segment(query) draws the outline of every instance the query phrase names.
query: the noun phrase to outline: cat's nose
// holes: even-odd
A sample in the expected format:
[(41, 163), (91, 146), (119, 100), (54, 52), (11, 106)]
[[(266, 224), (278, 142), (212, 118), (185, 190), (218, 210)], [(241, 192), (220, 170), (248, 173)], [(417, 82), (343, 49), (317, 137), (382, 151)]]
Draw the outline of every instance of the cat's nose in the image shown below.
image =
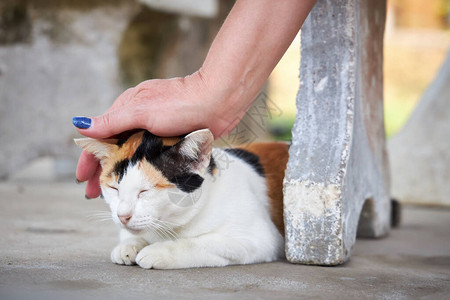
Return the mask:
[(118, 217), (122, 224), (126, 225), (128, 223), (132, 216), (131, 214), (128, 214), (124, 215), (118, 215)]

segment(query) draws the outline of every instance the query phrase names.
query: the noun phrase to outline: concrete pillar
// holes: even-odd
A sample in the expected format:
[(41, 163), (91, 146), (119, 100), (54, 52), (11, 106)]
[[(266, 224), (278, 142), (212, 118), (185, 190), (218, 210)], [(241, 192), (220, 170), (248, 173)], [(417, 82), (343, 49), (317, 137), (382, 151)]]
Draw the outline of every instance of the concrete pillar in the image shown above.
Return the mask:
[(357, 234), (366, 237), (379, 237), (388, 233), (390, 225), (389, 179), (383, 120), (382, 69), (383, 35), (387, 2), (378, 0), (319, 0), (302, 28), (301, 43), (300, 89), (297, 100), (297, 117), (293, 130), (293, 138), (284, 185), (284, 207), (286, 234), (286, 254), (289, 261), (295, 263), (327, 265), (341, 264), (349, 258)]

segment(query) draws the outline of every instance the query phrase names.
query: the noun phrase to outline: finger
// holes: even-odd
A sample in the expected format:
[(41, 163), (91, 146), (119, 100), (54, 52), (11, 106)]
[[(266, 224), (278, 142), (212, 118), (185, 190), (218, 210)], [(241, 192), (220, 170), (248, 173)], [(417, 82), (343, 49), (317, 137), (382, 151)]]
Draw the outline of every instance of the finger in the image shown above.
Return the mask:
[(95, 157), (94, 155), (86, 151), (82, 151), (82, 152), (79, 158), (76, 171), (76, 178), (79, 182), (83, 182), (88, 180), (92, 178), (97, 170), (99, 166), (99, 162)]
[(102, 169), (100, 165), (99, 164), (94, 174), (89, 180), (86, 187), (86, 198), (96, 198), (100, 196), (101, 192), (100, 183), (99, 179)]
[(109, 112), (118, 109), (123, 106), (130, 103), (132, 101), (131, 100), (136, 93), (136, 89), (134, 88), (129, 88), (123, 92), (114, 102), (113, 105), (105, 112)]
[[(143, 114), (134, 109), (135, 105), (127, 105), (115, 110), (109, 111), (100, 116), (91, 118), (79, 117), (75, 117), (73, 121), (74, 125), (76, 126), (79, 133), (85, 136), (93, 138), (108, 138), (122, 132), (134, 129), (141, 128), (142, 121), (140, 117)], [(78, 120), (83, 123), (79, 124)]]

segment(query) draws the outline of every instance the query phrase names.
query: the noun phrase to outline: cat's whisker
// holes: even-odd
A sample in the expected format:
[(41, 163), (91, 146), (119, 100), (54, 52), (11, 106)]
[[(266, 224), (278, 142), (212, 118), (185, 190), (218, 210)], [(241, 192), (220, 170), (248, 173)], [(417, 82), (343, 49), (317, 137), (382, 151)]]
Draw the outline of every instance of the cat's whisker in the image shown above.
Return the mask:
[(174, 227), (178, 227), (179, 225), (180, 224), (164, 220), (163, 222), (163, 220), (155, 219), (156, 222), (162, 223), (166, 224), (171, 225)]
[(95, 220), (95, 222), (100, 222), (98, 223), (103, 222), (112, 221), (112, 219), (98, 219), (100, 220)]
[(164, 229), (163, 230), (167, 238), (171, 240), (176, 240), (177, 238), (170, 230)]
[(158, 225), (153, 223), (152, 226), (152, 227), (158, 234), (161, 239), (167, 239), (167, 237), (165, 233)]
[(155, 233), (157, 234), (159, 238), (163, 240), (167, 240), (167, 237), (164, 231), (160, 230), (162, 229), (160, 228), (154, 224), (149, 224), (148, 229), (150, 229)]
[(156, 228), (152, 226), (148, 226), (148, 230), (149, 229), (157, 235), (159, 239), (164, 240), (165, 238), (163, 234)]
[(160, 226), (161, 226), (166, 233), (170, 235), (171, 239), (175, 239), (174, 240), (178, 239), (178, 234), (166, 223), (171, 223), (169, 222), (168, 222), (160, 220), (155, 220), (156, 223)]
[(90, 215), (92, 216), (87, 216), (88, 219), (112, 219), (112, 216), (108, 215)]
[(87, 219), (98, 222), (112, 221), (112, 217), (110, 212), (108, 211), (93, 211), (85, 217), (87, 217)]
[(110, 211), (100, 210), (92, 210), (94, 211), (90, 211), (90, 215), (95, 215), (99, 214), (104, 215), (110, 215), (111, 213)]
[(173, 236), (174, 239), (178, 239), (178, 234), (171, 228), (167, 227), (166, 229), (171, 236)]
[(112, 218), (108, 218), (104, 217), (106, 218), (92, 218), (91, 221), (96, 222), (101, 222), (112, 221)]
[(153, 230), (156, 234), (157, 233), (162, 239), (169, 240), (167, 239), (174, 240), (178, 239), (178, 236), (168, 224), (164, 224), (164, 222), (154, 219), (156, 220), (152, 220), (149, 222), (148, 229), (149, 229)]
[(159, 238), (163, 240), (167, 239), (166, 235), (165, 234), (158, 225), (151, 221), (150, 221), (148, 225), (147, 224), (146, 229), (153, 231)]
[(168, 227), (161, 225), (163, 224), (158, 224), (159, 227), (166, 237), (168, 239), (174, 240), (177, 239), (177, 238), (171, 230), (170, 228), (166, 228)]

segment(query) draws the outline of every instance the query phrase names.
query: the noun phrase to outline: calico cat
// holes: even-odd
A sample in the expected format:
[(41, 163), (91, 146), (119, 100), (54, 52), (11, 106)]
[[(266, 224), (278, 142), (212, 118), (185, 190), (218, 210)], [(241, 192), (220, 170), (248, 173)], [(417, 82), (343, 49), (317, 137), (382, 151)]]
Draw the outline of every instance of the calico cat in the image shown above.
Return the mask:
[(109, 204), (114, 222), (120, 226), (120, 243), (111, 252), (111, 259), (114, 263), (129, 265), (138, 264), (141, 268), (169, 269), (222, 266), (237, 264), (246, 264), (275, 261), (284, 255), (282, 204), (282, 182), (288, 158), (288, 145), (284, 143), (269, 143), (251, 144), (244, 148), (222, 149), (212, 148), (213, 136), (208, 129), (193, 132), (182, 138), (160, 138), (146, 131), (139, 132), (126, 139), (97, 140), (86, 138), (74, 140), (84, 150), (92, 153), (100, 160), (102, 168), (100, 183), (105, 201)]

